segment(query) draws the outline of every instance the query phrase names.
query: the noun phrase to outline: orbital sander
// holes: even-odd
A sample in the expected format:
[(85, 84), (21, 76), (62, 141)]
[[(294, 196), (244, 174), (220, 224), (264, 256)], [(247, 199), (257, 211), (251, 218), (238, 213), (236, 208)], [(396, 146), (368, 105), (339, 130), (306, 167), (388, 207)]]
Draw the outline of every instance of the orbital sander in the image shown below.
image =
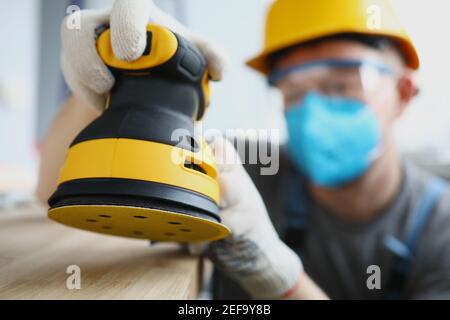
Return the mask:
[(205, 59), (194, 45), (168, 29), (151, 23), (147, 27), (147, 45), (142, 57), (133, 62), (118, 60), (113, 54), (110, 29), (106, 28), (100, 32), (97, 41), (98, 53), (115, 77), (115, 84), (108, 96), (103, 114), (80, 132), (71, 145), (61, 170), (57, 189), (49, 200), (49, 218), (65, 225), (104, 234), (159, 241), (191, 242), (220, 240), (229, 234), (229, 229), (222, 224), (218, 214), (219, 188), (213, 154), (206, 142), (195, 136), (194, 128), (195, 122), (201, 120), (209, 104), (209, 78)]

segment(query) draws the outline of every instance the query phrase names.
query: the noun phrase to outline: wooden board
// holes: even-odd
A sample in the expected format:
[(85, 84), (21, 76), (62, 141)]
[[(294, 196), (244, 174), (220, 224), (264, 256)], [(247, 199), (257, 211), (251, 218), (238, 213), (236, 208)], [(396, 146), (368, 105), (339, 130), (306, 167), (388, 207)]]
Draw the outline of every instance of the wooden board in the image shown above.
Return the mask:
[[(63, 226), (49, 220), (44, 209), (35, 206), (30, 208), (5, 212), (0, 211), (0, 299), (191, 299), (196, 298), (200, 285), (202, 263), (199, 258), (184, 253), (177, 244), (157, 244), (151, 247), (147, 241), (135, 240), (92, 233)], [(74, 275), (66, 273), (68, 266), (79, 266), (81, 272), (80, 277), (81, 289), (68, 290), (66, 283), (68, 278), (72, 280)]]

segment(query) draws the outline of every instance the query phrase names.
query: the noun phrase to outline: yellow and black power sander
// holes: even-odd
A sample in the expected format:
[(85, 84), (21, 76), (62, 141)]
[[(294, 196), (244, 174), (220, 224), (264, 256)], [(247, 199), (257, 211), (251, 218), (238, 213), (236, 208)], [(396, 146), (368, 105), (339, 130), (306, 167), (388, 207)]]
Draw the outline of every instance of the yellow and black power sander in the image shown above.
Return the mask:
[[(221, 223), (218, 213), (219, 193), (216, 168), (212, 152), (204, 141), (194, 136), (194, 122), (201, 120), (209, 103), (209, 79), (205, 59), (196, 47), (180, 36), (161, 26), (149, 24), (147, 28), (147, 47), (142, 57), (132, 63), (115, 59), (110, 42), (110, 29), (104, 29), (97, 38), (97, 51), (115, 77), (115, 84), (109, 95), (103, 114), (84, 129), (72, 143), (61, 171), (57, 189), (49, 200), (49, 217), (62, 224), (86, 230), (112, 235), (159, 241), (194, 242), (219, 240), (229, 234), (228, 228)], [(180, 129), (188, 133), (181, 139), (173, 139), (173, 132)]]

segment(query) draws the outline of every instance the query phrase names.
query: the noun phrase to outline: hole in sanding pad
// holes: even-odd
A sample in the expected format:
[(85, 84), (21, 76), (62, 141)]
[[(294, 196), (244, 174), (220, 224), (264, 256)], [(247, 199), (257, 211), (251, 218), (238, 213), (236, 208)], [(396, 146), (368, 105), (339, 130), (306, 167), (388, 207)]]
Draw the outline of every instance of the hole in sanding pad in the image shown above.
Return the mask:
[(170, 221), (172, 222), (168, 222), (168, 224), (175, 225), (182, 225), (180, 224), (182, 223), (178, 222)]
[(109, 230), (113, 228), (109, 226), (103, 226), (102, 229)]
[(92, 219), (86, 219), (87, 222), (95, 223), (99, 221), (98, 220)]
[(180, 231), (185, 232), (192, 232), (192, 230), (190, 229), (180, 229)]
[(133, 234), (139, 236), (143, 235), (143, 232), (138, 231), (134, 231)]
[(143, 216), (134, 216), (134, 218), (141, 219), (147, 219), (147, 217)]
[(99, 217), (106, 218), (111, 218), (111, 216), (109, 215), (102, 214), (100, 215), (99, 216)]

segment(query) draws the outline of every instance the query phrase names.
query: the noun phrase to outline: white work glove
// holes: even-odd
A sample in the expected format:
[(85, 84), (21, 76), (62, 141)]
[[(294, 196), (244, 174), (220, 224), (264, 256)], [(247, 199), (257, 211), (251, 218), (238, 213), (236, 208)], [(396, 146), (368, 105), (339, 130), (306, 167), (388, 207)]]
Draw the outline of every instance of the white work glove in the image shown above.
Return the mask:
[(259, 193), (241, 163), (239, 156), (231, 143), (223, 138), (215, 138), (210, 145), (214, 153), (219, 173), (218, 178), (221, 190), (221, 210), (220, 215), (224, 224), (230, 228), (232, 234), (226, 239), (210, 243), (206, 251), (207, 255), (213, 262), (216, 267), (233, 279), (255, 299), (278, 299), (296, 286), (303, 272), (302, 264), (297, 254), (281, 241), (271, 222), (263, 201)]
[(119, 60), (133, 61), (142, 56), (146, 46), (147, 33), (146, 28), (148, 23), (155, 23), (166, 27), (195, 44), (206, 59), (209, 73), (212, 80), (220, 81), (226, 65), (225, 60), (220, 51), (207, 42), (188, 30), (175, 19), (164, 12), (154, 4), (152, 0), (115, 0), (112, 10), (84, 10), (76, 14), (80, 14), (80, 29), (73, 28), (74, 15), (65, 18), (61, 26), (62, 48), (61, 64), (65, 79), (73, 94), (98, 110), (103, 109), (107, 93), (111, 90), (114, 84), (113, 76), (99, 56), (96, 47), (96, 28), (109, 24), (111, 28), (111, 43), (115, 55)]

